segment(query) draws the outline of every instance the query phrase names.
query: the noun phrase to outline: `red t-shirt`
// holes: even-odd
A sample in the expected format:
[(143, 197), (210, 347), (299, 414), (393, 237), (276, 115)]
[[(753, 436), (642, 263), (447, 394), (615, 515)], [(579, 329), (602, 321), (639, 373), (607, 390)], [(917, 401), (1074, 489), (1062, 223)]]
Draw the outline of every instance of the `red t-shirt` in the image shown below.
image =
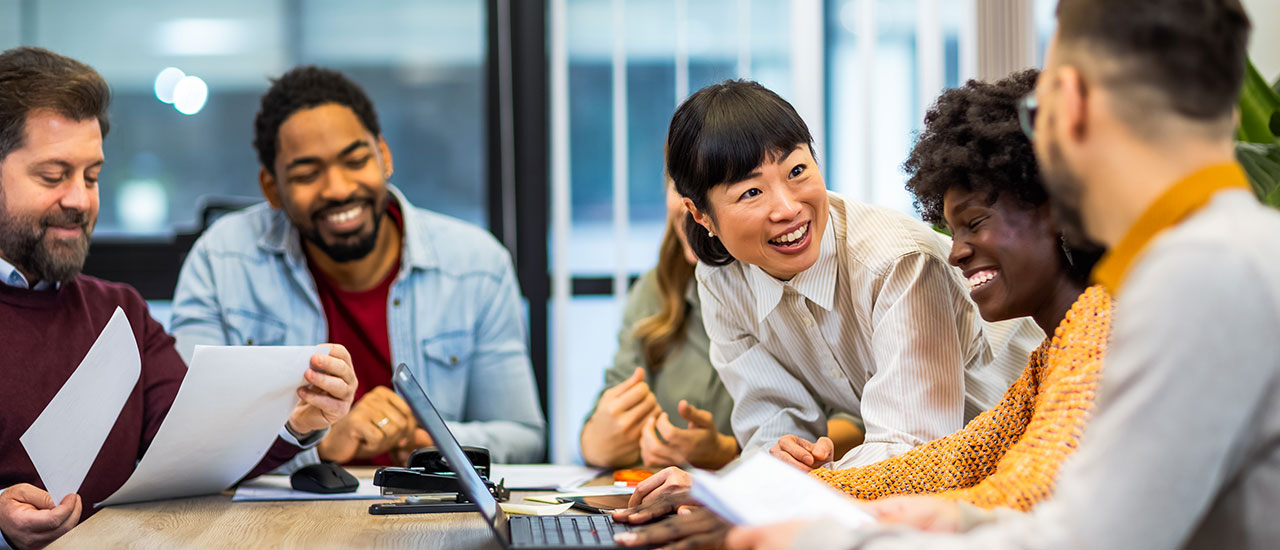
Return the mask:
[[(314, 278), (329, 330), (328, 341), (343, 345), (350, 352), (358, 383), (354, 399), (358, 401), (367, 392), (378, 386), (391, 386), (392, 365), (389, 339), (387, 307), (390, 288), (398, 273), (400, 265), (398, 250), (397, 259), (387, 276), (374, 287), (361, 291), (348, 291), (340, 289), (334, 281), (314, 265), (308, 254), (308, 266)], [(387, 452), (367, 459), (355, 459), (347, 464), (388, 466), (393, 465)], [(402, 214), (395, 201), (389, 201), (387, 213), (403, 232)]]

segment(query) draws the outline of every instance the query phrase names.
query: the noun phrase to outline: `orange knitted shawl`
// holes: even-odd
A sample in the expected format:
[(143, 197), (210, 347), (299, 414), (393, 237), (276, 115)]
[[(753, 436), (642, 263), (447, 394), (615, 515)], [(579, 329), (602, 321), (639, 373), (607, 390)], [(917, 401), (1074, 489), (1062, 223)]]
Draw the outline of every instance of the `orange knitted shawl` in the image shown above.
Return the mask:
[(1065, 459), (1074, 452), (1089, 415), (1110, 330), (1111, 298), (1100, 286), (1089, 287), (1079, 296), (1053, 334), (1031, 355), (1029, 364), (996, 406), (982, 413), (958, 432), (927, 443), (900, 456), (862, 467), (840, 470), (816, 469), (811, 474), (859, 499), (871, 500), (899, 494), (935, 494), (939, 497), (968, 502), (982, 508), (1005, 507), (1026, 511), (1052, 494), (1058, 470)]

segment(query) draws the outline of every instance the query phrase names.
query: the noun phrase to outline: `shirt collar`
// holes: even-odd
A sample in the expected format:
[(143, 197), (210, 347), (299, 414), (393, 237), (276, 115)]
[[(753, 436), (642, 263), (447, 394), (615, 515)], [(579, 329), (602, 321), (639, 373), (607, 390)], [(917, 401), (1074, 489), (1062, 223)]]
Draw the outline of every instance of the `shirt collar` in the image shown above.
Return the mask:
[(1138, 219), (1121, 240), (1099, 261), (1092, 274), (1094, 280), (1105, 287), (1114, 296), (1120, 288), (1141, 253), (1160, 232), (1176, 225), (1209, 202), (1216, 193), (1223, 190), (1247, 187), (1248, 181), (1242, 169), (1236, 162), (1212, 165), (1198, 170), (1172, 186), (1156, 199)]
[[(403, 228), (401, 258), (402, 267), (429, 268), (438, 265), (438, 257), (430, 241), (430, 232), (420, 226), (428, 221), (408, 202), (400, 191), (394, 185), (388, 185), (388, 190), (401, 208)], [(298, 265), (306, 265), (299, 234), (285, 213), (279, 210), (274, 210), (270, 225), (258, 241), (259, 247), (271, 252), (285, 255)]]
[(0, 257), (0, 283), (13, 287), (38, 291), (42, 291), (60, 287), (60, 284), (45, 280), (39, 281), (32, 287), (25, 276), (17, 268), (2, 257)]
[(796, 292), (828, 311), (833, 309), (835, 272), (837, 268), (834, 215), (830, 213), (820, 244), (819, 257), (812, 266), (796, 275), (789, 281), (780, 281), (757, 266), (753, 265), (748, 266), (750, 283), (756, 302), (756, 319), (761, 321), (776, 308), (787, 287), (791, 287)]

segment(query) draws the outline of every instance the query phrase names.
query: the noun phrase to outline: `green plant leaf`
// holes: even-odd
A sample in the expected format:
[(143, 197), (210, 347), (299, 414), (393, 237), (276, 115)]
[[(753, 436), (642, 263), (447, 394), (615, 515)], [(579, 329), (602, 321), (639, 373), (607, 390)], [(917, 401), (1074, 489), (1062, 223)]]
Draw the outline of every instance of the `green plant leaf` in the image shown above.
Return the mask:
[(1258, 144), (1242, 142), (1236, 142), (1236, 157), (1243, 167), (1257, 196), (1270, 204), (1280, 206), (1280, 145), (1274, 144)]
[(1257, 143), (1278, 143), (1275, 130), (1280, 123), (1274, 116), (1280, 111), (1280, 94), (1262, 78), (1251, 61), (1247, 61), (1245, 79), (1241, 92), (1239, 102), (1241, 118), (1236, 137), (1238, 141)]
[(1265, 203), (1273, 207), (1280, 208), (1280, 187), (1277, 188), (1272, 190), (1272, 191), (1264, 200)]

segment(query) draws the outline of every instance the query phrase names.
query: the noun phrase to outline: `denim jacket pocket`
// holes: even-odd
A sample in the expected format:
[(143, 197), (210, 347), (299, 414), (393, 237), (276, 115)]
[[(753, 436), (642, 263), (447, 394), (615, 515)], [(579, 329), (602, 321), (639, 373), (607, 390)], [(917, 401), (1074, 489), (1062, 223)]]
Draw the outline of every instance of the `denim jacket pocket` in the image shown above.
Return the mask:
[(283, 345), (286, 337), (286, 326), (283, 322), (263, 313), (234, 309), (224, 311), (224, 330), (226, 334), (226, 342), (230, 345)]
[(427, 365), (443, 367), (449, 369), (455, 369), (469, 364), (474, 350), (474, 345), (471, 333), (467, 332), (452, 332), (424, 339), (421, 344)]

